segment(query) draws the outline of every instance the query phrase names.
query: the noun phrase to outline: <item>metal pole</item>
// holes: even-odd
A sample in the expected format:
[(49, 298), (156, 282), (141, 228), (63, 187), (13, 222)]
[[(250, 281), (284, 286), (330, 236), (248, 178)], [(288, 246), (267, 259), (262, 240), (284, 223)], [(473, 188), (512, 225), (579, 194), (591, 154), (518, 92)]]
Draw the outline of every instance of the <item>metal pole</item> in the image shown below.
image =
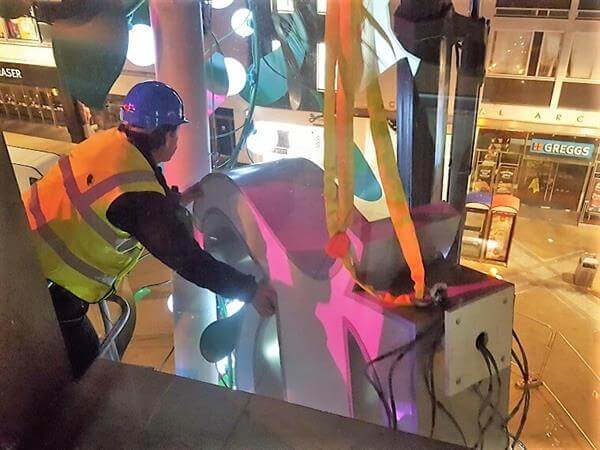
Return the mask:
[(442, 197), (444, 170), (444, 160), (447, 130), (448, 112), (448, 107), (450, 78), (451, 46), (449, 45), (447, 37), (443, 37), (440, 42), (440, 56), (438, 90), (438, 97), (436, 117), (435, 152), (431, 202), (441, 201)]
[[(206, 85), (204, 67), (204, 46), (203, 23), (201, 4), (199, 0), (150, 0), (151, 23), (154, 31), (156, 52), (156, 78), (172, 86), (182, 96), (185, 106), (185, 113), (191, 123), (181, 127), (180, 132), (178, 149), (173, 159), (165, 165), (165, 172), (168, 183), (178, 185), (181, 191), (210, 173), (210, 140), (206, 96)], [(192, 284), (175, 274), (173, 278), (173, 287), (175, 361), (177, 374), (217, 384), (217, 373), (215, 367), (204, 360), (197, 349), (202, 331), (216, 318), (216, 300), (214, 294)]]

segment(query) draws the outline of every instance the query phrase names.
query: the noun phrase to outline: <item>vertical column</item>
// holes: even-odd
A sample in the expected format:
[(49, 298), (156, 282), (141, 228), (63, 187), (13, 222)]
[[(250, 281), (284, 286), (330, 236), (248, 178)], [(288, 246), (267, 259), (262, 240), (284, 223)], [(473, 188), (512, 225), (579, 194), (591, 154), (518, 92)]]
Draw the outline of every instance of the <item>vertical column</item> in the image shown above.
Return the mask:
[[(165, 172), (168, 183), (177, 185), (183, 190), (209, 173), (211, 169), (210, 158), (209, 130), (205, 87), (203, 27), (201, 4), (199, 0), (150, 0), (151, 23), (154, 31), (156, 51), (156, 78), (172, 86), (182, 97), (185, 107), (185, 113), (190, 123), (181, 127), (177, 152), (171, 161), (165, 165)], [(209, 382), (216, 383), (217, 375), (215, 367), (204, 360), (200, 354), (198, 346), (201, 334), (208, 324), (216, 319), (216, 301), (213, 293), (197, 287), (175, 274), (173, 299), (175, 327), (174, 334), (176, 374)]]
[(41, 418), (46, 417), (57, 396), (72, 377), (63, 341), (47, 287), (34, 250), (30, 233), (2, 132), (0, 131), (0, 222), (0, 282), (1, 290), (0, 313), (0, 418), (0, 448), (19, 448), (40, 424)]

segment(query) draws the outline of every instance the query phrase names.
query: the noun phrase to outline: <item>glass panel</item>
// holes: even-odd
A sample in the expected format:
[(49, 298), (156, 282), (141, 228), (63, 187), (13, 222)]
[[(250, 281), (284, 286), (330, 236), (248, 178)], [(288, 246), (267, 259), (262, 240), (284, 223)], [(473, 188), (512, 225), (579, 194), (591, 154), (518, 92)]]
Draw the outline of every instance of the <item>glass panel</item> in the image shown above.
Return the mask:
[(556, 32), (545, 32), (542, 44), (541, 54), (540, 56), (537, 74), (539, 76), (554, 77), (556, 72), (556, 68), (558, 61), (562, 39), (562, 33)]
[(529, 55), (532, 37), (532, 33), (522, 33), (509, 30), (496, 32), (492, 52), (492, 56), (488, 68), (488, 72), (502, 74), (523, 75), (526, 71)]
[(553, 190), (551, 196), (551, 200), (554, 207), (567, 209), (576, 210), (578, 205), (584, 182), (587, 170), (587, 166), (568, 164), (559, 164)]
[(600, 108), (600, 85), (596, 84), (572, 83), (563, 83), (559, 101), (559, 107), (564, 108), (568, 108), (588, 110), (598, 111)]
[(549, 106), (551, 100), (554, 81), (539, 81), (486, 77), (484, 86), (483, 97), (484, 102), (505, 104), (526, 105)]
[(19, 17), (19, 18), (7, 20), (8, 33), (8, 37), (12, 39), (39, 41), (39, 36), (36, 22), (33, 18), (27, 17)]
[(497, 0), (496, 5), (498, 7), (509, 7), (532, 8), (539, 8), (562, 9), (569, 9), (571, 1), (569, 0)]
[(595, 79), (596, 80), (600, 79), (600, 33), (575, 33), (573, 37), (573, 44), (568, 69), (567, 76), (573, 78)]
[(580, 0), (578, 9), (581, 10), (600, 10), (600, 0)]
[(4, 19), (0, 17), (0, 39), (4, 39), (8, 38), (8, 32), (5, 19)]

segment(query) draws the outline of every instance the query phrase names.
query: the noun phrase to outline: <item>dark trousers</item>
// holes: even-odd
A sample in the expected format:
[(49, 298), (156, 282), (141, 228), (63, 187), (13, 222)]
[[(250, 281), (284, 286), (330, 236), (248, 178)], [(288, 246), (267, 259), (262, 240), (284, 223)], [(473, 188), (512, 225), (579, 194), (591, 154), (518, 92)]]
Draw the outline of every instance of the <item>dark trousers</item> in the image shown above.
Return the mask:
[(99, 354), (99, 339), (96, 332), (86, 314), (89, 307), (88, 303), (80, 299), (65, 289), (53, 283), (49, 289), (61, 330), (68, 355), (72, 368), (74, 376), (77, 378), (81, 377)]

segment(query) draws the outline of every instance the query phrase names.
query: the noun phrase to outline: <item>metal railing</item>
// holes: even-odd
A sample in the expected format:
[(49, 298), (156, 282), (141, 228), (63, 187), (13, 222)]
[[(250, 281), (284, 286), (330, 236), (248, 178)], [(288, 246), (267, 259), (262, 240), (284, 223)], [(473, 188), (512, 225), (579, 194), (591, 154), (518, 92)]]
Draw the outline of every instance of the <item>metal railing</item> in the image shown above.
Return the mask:
[[(105, 331), (105, 337), (100, 347), (99, 356), (115, 361), (120, 361), (120, 356), (117, 348), (116, 339), (123, 330), (129, 319), (131, 314), (131, 309), (129, 304), (124, 299), (117, 295), (113, 295), (105, 300), (99, 302), (100, 311)], [(120, 307), (121, 311), (119, 318), (114, 322), (112, 322), (108, 302), (116, 303)]]

